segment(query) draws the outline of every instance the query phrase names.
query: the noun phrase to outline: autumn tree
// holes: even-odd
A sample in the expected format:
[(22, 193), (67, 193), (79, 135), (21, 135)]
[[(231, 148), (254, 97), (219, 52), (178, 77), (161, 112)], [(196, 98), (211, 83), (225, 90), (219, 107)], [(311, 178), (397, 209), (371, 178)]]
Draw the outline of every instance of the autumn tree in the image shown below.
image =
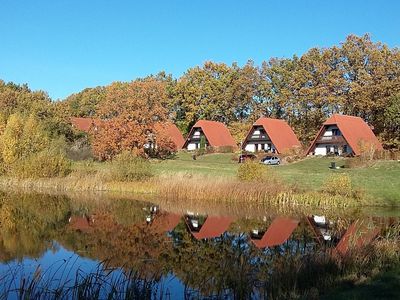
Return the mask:
[(176, 121), (185, 123), (183, 127), (189, 128), (199, 119), (203, 119), (219, 121), (228, 124), (228, 123), (248, 118), (252, 113), (256, 92), (260, 81), (258, 70), (250, 60), (242, 69), (236, 63), (231, 66), (221, 63), (207, 62), (201, 67), (190, 68), (176, 83), (173, 96), (177, 107)]
[(156, 79), (151, 78), (144, 80), (139, 80), (128, 83), (117, 82), (112, 84), (106, 88), (106, 97), (104, 103), (100, 108), (98, 113), (103, 121), (97, 129), (92, 135), (92, 145), (95, 156), (101, 160), (110, 159), (125, 150), (133, 151), (140, 155), (144, 155), (144, 149), (147, 139), (147, 133), (153, 129), (156, 123), (166, 121), (168, 112), (167, 107), (168, 100), (166, 96), (166, 92), (165, 83)]

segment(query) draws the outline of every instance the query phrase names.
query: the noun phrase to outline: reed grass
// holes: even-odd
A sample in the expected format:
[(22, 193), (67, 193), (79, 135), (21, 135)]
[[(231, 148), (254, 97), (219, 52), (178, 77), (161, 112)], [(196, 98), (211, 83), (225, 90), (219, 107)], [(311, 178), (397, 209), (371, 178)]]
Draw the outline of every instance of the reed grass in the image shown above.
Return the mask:
[(85, 272), (79, 268), (74, 274), (70, 274), (69, 267), (72, 261), (68, 260), (47, 269), (43, 271), (39, 265), (33, 274), (27, 276), (24, 272), (23, 266), (19, 266), (11, 269), (6, 273), (1, 275), (0, 299), (162, 299), (164, 292), (159, 286), (154, 278), (144, 278), (137, 272), (131, 271), (124, 273), (117, 270), (104, 268), (101, 262), (93, 272)]
[(360, 199), (338, 195), (327, 194), (315, 191), (311, 192), (299, 191), (276, 180), (257, 182), (259, 181), (241, 181), (233, 179), (221, 178), (209, 178), (202, 176), (186, 176), (183, 174), (180, 176), (175, 176), (172, 178), (163, 178), (157, 182), (158, 195), (168, 200), (178, 202), (190, 201), (209, 202), (260, 204), (266, 204), (270, 206), (291, 207), (308, 206), (306, 207), (342, 208), (355, 207), (364, 204)]
[[(100, 191), (129, 193), (133, 195), (151, 195), (155, 198), (159, 198), (177, 203), (190, 201), (219, 203), (244, 203), (248, 205), (256, 205), (260, 204), (287, 208), (303, 206), (317, 208), (324, 207), (325, 209), (358, 207), (373, 204), (357, 197), (351, 197), (339, 194), (334, 194), (315, 191), (304, 191), (284, 184), (278, 180), (274, 179), (263, 181), (242, 181), (231, 178), (216, 178), (199, 175), (183, 174), (177, 174), (173, 177), (167, 176), (161, 176), (145, 181), (137, 181), (125, 182), (105, 180), (100, 173), (87, 174), (79, 172), (75, 172), (64, 178), (20, 179), (5, 177), (0, 177), (0, 188), (10, 190), (15, 189), (27, 191), (46, 192), (50, 191), (57, 192), (79, 192)], [(375, 201), (374, 205), (379, 204)]]

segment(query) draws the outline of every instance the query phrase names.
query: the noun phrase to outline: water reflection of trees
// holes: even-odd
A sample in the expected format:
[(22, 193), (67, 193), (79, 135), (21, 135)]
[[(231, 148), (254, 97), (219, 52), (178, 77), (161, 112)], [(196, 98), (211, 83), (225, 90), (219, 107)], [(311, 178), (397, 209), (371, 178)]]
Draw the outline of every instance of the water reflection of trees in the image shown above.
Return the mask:
[(52, 246), (51, 240), (57, 235), (57, 231), (65, 225), (69, 210), (69, 202), (67, 198), (63, 197), (51, 197), (35, 194), (12, 194), (0, 193), (0, 261), (7, 261), (17, 259), (21, 259), (27, 256), (34, 258), (41, 256), (45, 250)]
[[(303, 218), (287, 241), (276, 247), (258, 249), (250, 239), (249, 233), (255, 228), (264, 230), (270, 227), (275, 217), (261, 217), (256, 220), (249, 218), (237, 218), (231, 225), (228, 232), (217, 238), (198, 240), (189, 232), (183, 219), (173, 232), (166, 233), (163, 227), (146, 224), (146, 217), (149, 213), (149, 203), (126, 200), (103, 201), (99, 203), (82, 200), (77, 201), (58, 196), (53, 197), (37, 195), (0, 194), (0, 259), (5, 262), (15, 258), (21, 259), (26, 256), (39, 257), (46, 249), (51, 248), (53, 240), (84, 257), (102, 261), (110, 268), (121, 268), (128, 273), (133, 271), (143, 278), (160, 280), (164, 275), (172, 273), (186, 286), (185, 293), (194, 297), (208, 296), (242, 298), (260, 298), (265, 296), (288, 295), (298, 289), (306, 290), (315, 285), (322, 286), (331, 282), (325, 278), (331, 278), (341, 272), (337, 264), (325, 249), (326, 245), (317, 243), (313, 231)], [(78, 230), (68, 222), (70, 215), (91, 219), (86, 230)], [(349, 226), (351, 220), (337, 217), (335, 221), (337, 233)], [(160, 212), (156, 219), (164, 214)], [(315, 276), (316, 272), (322, 276)]]

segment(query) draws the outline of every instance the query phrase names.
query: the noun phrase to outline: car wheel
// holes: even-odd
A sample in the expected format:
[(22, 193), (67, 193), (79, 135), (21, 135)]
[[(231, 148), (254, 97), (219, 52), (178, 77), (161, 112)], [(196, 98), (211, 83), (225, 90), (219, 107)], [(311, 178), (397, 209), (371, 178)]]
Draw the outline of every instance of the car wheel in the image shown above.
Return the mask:
[(280, 165), (280, 161), (279, 162), (278, 160), (277, 165)]

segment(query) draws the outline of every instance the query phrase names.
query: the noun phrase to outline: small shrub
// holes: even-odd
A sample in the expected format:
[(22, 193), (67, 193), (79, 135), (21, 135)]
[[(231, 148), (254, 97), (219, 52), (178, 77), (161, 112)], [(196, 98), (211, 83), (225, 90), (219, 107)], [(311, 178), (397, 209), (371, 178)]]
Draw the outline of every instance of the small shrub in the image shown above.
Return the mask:
[(353, 190), (352, 183), (350, 177), (346, 174), (334, 174), (329, 177), (325, 182), (323, 187), (323, 191), (329, 194), (334, 195), (349, 196), (347, 197), (353, 196)]
[(372, 161), (374, 158), (376, 151), (377, 151), (376, 146), (375, 144), (363, 141), (362, 139), (358, 144), (360, 149), (359, 148), (360, 154), (360, 159), (366, 161)]
[(18, 178), (30, 178), (34, 179), (39, 178), (43, 178), (62, 177), (68, 175), (71, 171), (71, 163), (66, 157), (64, 153), (55, 151), (51, 149), (46, 149), (40, 152), (35, 153), (24, 159), (19, 160), (12, 166), (11, 170), (11, 174)]
[(108, 163), (110, 179), (117, 181), (143, 181), (147, 180), (153, 176), (150, 162), (143, 158), (126, 151), (116, 156), (112, 161)]
[(222, 146), (218, 147), (218, 152), (221, 153), (233, 153), (234, 151), (234, 150), (233, 146)]
[(370, 160), (366, 160), (360, 157), (352, 157), (346, 159), (344, 165), (345, 168), (362, 168), (369, 167), (374, 164), (374, 161)]
[(244, 181), (265, 181), (267, 178), (267, 167), (257, 162), (248, 160), (244, 163), (240, 164), (240, 165), (237, 172), (237, 176), (239, 180)]

